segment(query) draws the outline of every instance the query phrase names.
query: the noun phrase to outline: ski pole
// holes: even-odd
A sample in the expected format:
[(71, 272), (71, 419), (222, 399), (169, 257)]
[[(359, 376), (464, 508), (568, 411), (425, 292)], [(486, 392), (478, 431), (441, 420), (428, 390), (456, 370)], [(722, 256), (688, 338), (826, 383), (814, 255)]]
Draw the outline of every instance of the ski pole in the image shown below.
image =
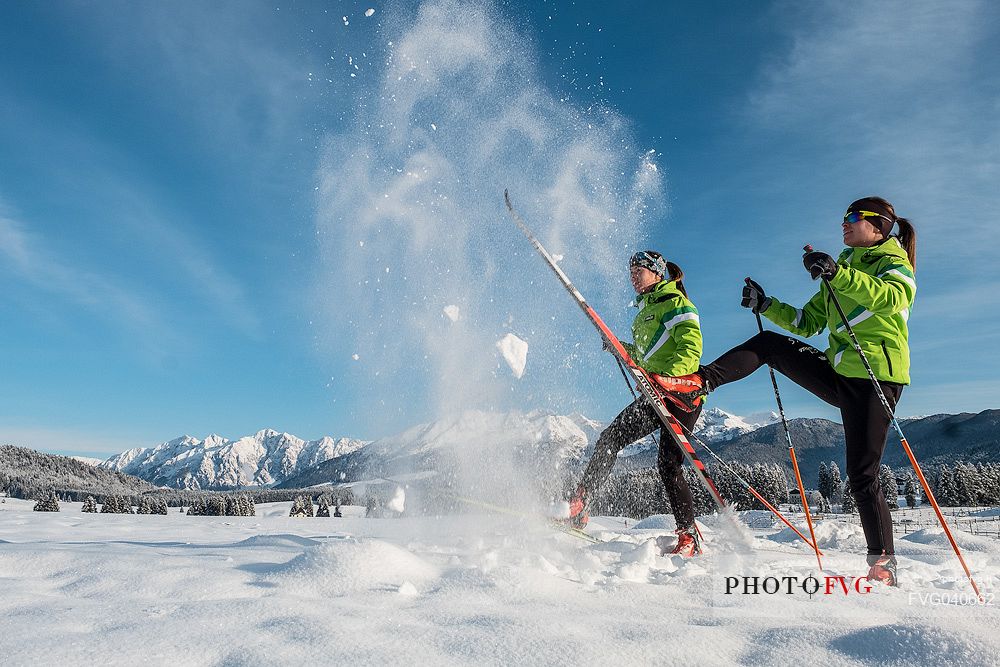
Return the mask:
[(646, 371), (637, 365), (629, 353), (593, 309), (529, 228), (514, 208), (506, 189), (504, 195), (505, 203), (513, 221), (529, 241), (580, 307), (618, 359), (629, 371), (640, 390), (647, 399), (670, 436), (684, 457), (693, 467), (698, 478), (717, 506), (720, 514), (725, 513), (726, 507), (725, 502), (694, 449), (683, 433), (682, 427), (674, 416), (668, 411), (662, 398), (653, 386), (653, 381)]
[(622, 375), (626, 382), (628, 388), (634, 398), (638, 398), (638, 397), (629, 380), (627, 374), (623, 365), (620, 359), (616, 355), (615, 359), (619, 369)]
[[(814, 549), (816, 554), (819, 570), (823, 571), (820, 552), (816, 538), (810, 511), (790, 433), (790, 429), (784, 411), (774, 371), (770, 364), (768, 364), (769, 373), (782, 425), (785, 433), (791, 459), (802, 503)], [(760, 334), (764, 332), (761, 315), (755, 311), (754, 313)], [(747, 277), (746, 284), (751, 284), (751, 278)]]
[[(884, 409), (900, 439), (902, 445), (932, 506), (941, 525), (980, 602), (985, 601), (967, 565), (960, 549), (947, 523), (900, 426), (892, 408), (889, 404), (879, 383), (838, 299), (829, 279), (824, 275), (822, 279), (853, 344), (854, 349), (858, 354), (874, 386), (877, 395)], [(807, 244), (804, 248), (805, 253), (813, 252), (812, 246)]]
[[(745, 480), (723, 459), (717, 454), (702, 440), (694, 434), (692, 430), (681, 424), (688, 437), (696, 442), (717, 460), (719, 464), (732, 474), (735, 479), (742, 484), (745, 489), (758, 500), (779, 519), (798, 535), (805, 543), (816, 551), (818, 560), (821, 553), (818, 548), (814, 534), (812, 541), (807, 538), (793, 525), (768, 501)], [(634, 392), (626, 375), (625, 379), (630, 391)], [(822, 572), (822, 566), (820, 562), (820, 569)]]
[(696, 442), (703, 448), (725, 469), (749, 492), (808, 545), (815, 550), (817, 554), (821, 554), (815, 541), (815, 536), (812, 542), (790, 523), (787, 518), (758, 492), (744, 479), (739, 474), (736, 470), (717, 454), (700, 438), (694, 434), (692, 430), (684, 427), (690, 438)]

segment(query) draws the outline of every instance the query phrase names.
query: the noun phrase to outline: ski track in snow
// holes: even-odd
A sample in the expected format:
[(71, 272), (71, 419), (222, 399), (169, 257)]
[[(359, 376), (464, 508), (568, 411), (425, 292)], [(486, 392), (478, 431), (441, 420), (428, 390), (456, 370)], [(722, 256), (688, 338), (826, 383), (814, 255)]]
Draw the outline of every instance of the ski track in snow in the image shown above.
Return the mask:
[[(595, 545), (550, 529), (533, 520), (483, 514), (434, 518), (364, 519), (362, 508), (348, 507), (344, 519), (288, 519), (289, 503), (258, 505), (258, 517), (189, 517), (174, 511), (166, 516), (82, 514), (78, 503), (64, 503), (60, 514), (31, 513), (32, 502), (10, 499), (0, 506), (0, 633), (4, 664), (198, 665), (265, 664), (503, 664), (605, 665), (612, 664), (900, 664), (998, 664), (1000, 619), (996, 605), (919, 604), (918, 594), (964, 595), (969, 587), (940, 530), (924, 530), (899, 539), (901, 589), (876, 588), (870, 595), (723, 595), (726, 575), (806, 577), (816, 573), (813, 552), (786, 529), (748, 532), (754, 551), (740, 554), (728, 546), (715, 518), (700, 520), (707, 542), (707, 555), (690, 561), (658, 557), (653, 539), (672, 532), (673, 519), (658, 516), (624, 527), (622, 518), (594, 518), (588, 531), (607, 542)], [(828, 571), (849, 575), (863, 573), (863, 537), (857, 525), (830, 518), (816, 528)], [(959, 533), (969, 563), (984, 590), (1000, 590), (1000, 541)]]

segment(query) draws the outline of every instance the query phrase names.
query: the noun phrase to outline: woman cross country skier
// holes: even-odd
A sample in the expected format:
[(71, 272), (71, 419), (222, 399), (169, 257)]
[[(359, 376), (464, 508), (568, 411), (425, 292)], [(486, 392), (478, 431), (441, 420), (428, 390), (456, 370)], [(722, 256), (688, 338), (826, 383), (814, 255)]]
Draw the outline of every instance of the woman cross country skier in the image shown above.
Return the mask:
[[(896, 586), (896, 575), (891, 514), (877, 478), (890, 421), (832, 300), (825, 282), (803, 308), (797, 309), (765, 294), (760, 285), (749, 279), (743, 289), (741, 305), (763, 315), (782, 328), (807, 338), (829, 328), (829, 346), (825, 353), (797, 339), (769, 331), (762, 332), (698, 370), (705, 393), (745, 377), (766, 363), (841, 412), (845, 435), (847, 472), (851, 491), (856, 502), (868, 548), (868, 579)], [(914, 277), (916, 233), (908, 220), (898, 217), (889, 201), (873, 195), (853, 202), (844, 216), (842, 227), (845, 249), (837, 260), (823, 252), (807, 252), (802, 261), (814, 280), (823, 276), (835, 291), (887, 400), (894, 409), (905, 385), (909, 384), (908, 316), (917, 289)], [(889, 235), (894, 225), (899, 227), (898, 235)]]
[[(688, 429), (692, 429), (701, 411), (703, 399), (696, 395), (701, 388), (700, 379), (696, 384), (690, 375), (698, 369), (702, 350), (702, 339), (697, 309), (688, 298), (683, 283), (684, 273), (675, 263), (669, 262), (658, 252), (648, 250), (633, 254), (629, 263), (631, 283), (636, 292), (640, 310), (632, 325), (634, 344), (622, 343), (632, 357), (664, 390), (669, 411)], [(625, 446), (661, 429), (658, 459), (658, 470), (664, 484), (676, 521), (677, 542), (670, 553), (688, 557), (702, 553), (695, 527), (693, 501), (690, 489), (682, 473), (682, 454), (670, 436), (662, 429), (662, 422), (644, 397), (640, 397), (623, 410), (601, 434), (579, 484), (569, 501), (569, 520), (575, 527), (583, 527), (588, 522), (587, 503), (609, 475), (618, 454)]]

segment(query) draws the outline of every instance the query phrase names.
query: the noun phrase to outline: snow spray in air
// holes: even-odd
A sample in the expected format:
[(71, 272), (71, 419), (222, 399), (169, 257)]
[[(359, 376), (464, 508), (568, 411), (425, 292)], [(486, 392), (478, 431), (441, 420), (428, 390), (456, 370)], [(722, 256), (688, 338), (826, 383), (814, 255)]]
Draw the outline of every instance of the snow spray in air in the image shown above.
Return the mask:
[[(431, 0), (407, 17), (383, 15), (387, 58), (377, 80), (365, 82), (350, 131), (329, 138), (319, 171), (317, 231), (322, 267), (319, 278), (331, 354), (358, 355), (350, 385), (356, 387), (356, 410), (369, 411), (373, 426), (384, 428), (458, 415), (474, 409), (491, 412), (538, 408), (561, 414), (570, 412), (582, 379), (600, 372), (600, 354), (579, 354), (576, 344), (600, 343), (556, 293), (535, 256), (523, 248), (504, 216), (503, 188), (516, 193), (547, 244), (560, 255), (584, 288), (592, 286), (596, 303), (607, 297), (625, 322), (628, 289), (625, 259), (641, 237), (644, 222), (663, 206), (663, 182), (652, 156), (636, 146), (624, 118), (606, 108), (579, 109), (543, 84), (531, 41), (494, 7), (451, 0)], [(487, 432), (457, 448), (475, 470), (483, 469), (482, 452), (493, 452)], [(493, 469), (488, 477), (499, 483), (539, 473)], [(522, 342), (510, 367), (511, 333)]]

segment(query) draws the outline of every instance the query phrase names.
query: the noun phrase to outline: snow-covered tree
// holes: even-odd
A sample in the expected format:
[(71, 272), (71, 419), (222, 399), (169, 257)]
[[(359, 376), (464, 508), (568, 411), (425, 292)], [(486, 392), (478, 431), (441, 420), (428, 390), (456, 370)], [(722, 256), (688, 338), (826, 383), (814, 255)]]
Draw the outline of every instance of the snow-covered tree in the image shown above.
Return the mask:
[(979, 463), (976, 468), (980, 478), (980, 489), (979, 504), (985, 506), (994, 506), (1000, 504), (1000, 465), (993, 463), (985, 464)]
[(33, 508), (33, 511), (44, 512), (59, 512), (60, 510), (58, 498), (54, 491), (51, 491), (47, 494), (39, 498)]
[(890, 467), (886, 464), (882, 464), (879, 469), (879, 484), (891, 511), (897, 510), (898, 505), (898, 487), (896, 483), (895, 477)]
[(846, 488), (843, 494), (842, 512), (846, 514), (857, 514), (857, 509), (856, 502), (853, 494), (849, 488)]
[(937, 476), (938, 480), (937, 487), (934, 491), (936, 499), (941, 506), (954, 506), (958, 505), (958, 492), (951, 469), (945, 463), (940, 469)]
[(291, 517), (313, 517), (313, 508), (311, 500), (299, 494), (294, 500), (289, 515)]
[(95, 513), (98, 511), (96, 501), (93, 496), (88, 495), (85, 500), (82, 506), (81, 511), (87, 513)]
[(904, 494), (907, 505), (910, 509), (916, 508), (917, 483), (914, 475), (911, 473), (907, 476), (904, 488)]
[(142, 515), (147, 515), (153, 513), (153, 507), (150, 497), (145, 495), (140, 497), (138, 502), (137, 509), (136, 513)]
[(239, 495), (227, 497), (227, 515), (238, 516), (255, 516), (255, 509), (252, 499), (247, 494), (239, 494)]
[(822, 496), (828, 499), (830, 498), (831, 490), (831, 481), (828, 467), (825, 461), (819, 464), (817, 489)]
[(788, 478), (780, 465), (773, 464), (773, 468), (774, 486), (776, 493), (773, 504), (777, 505), (783, 503), (787, 503), (789, 500)]
[(105, 498), (101, 508), (101, 513), (112, 513), (131, 514), (132, 510), (131, 499), (124, 496), (116, 495), (110, 495)]
[(318, 508), (316, 513), (316, 517), (330, 518), (329, 502), (326, 494), (321, 494), (318, 500)]
[(957, 504), (961, 506), (974, 506), (978, 504), (979, 490), (979, 479), (975, 468), (967, 463), (961, 462), (955, 465), (953, 474), (957, 493)]
[(830, 489), (830, 494), (828, 497), (831, 503), (837, 503), (842, 501), (844, 486), (839, 467), (836, 462), (831, 461), (828, 470)]

